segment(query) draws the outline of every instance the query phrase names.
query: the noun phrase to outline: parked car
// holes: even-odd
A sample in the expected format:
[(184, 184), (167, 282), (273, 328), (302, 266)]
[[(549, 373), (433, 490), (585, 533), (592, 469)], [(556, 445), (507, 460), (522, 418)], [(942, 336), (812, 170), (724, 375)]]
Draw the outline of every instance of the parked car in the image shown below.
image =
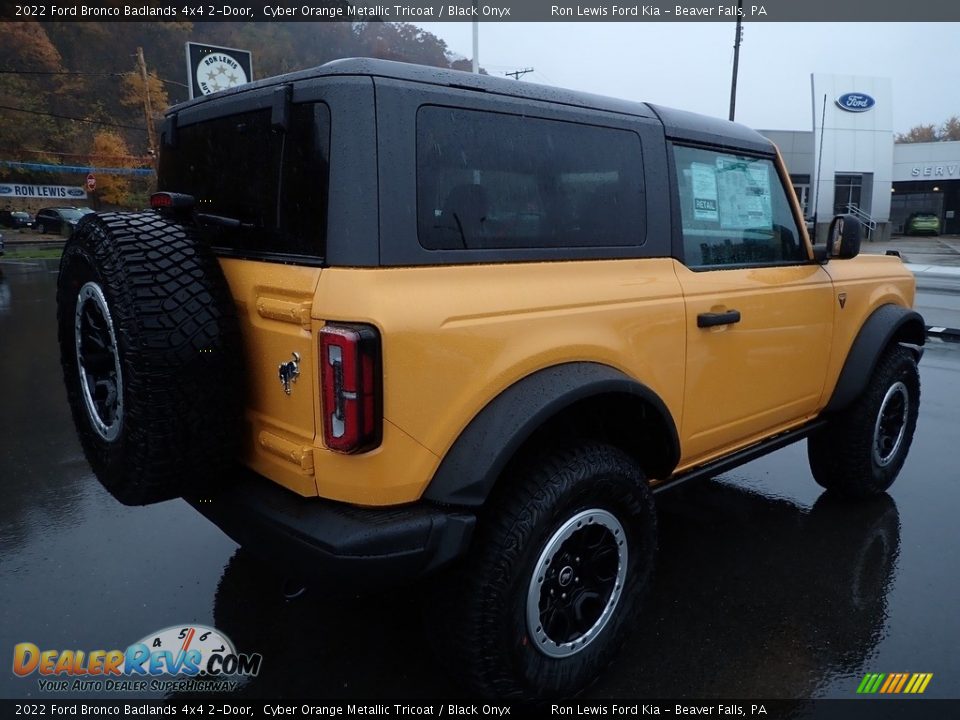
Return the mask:
[(932, 235), (938, 235), (940, 231), (940, 222), (938, 216), (932, 213), (926, 212), (917, 212), (911, 214), (904, 223), (904, 235), (919, 235), (923, 234)]
[(29, 228), (33, 226), (33, 218), (29, 213), (21, 211), (2, 210), (0, 213), (0, 226), (16, 229)]
[(824, 244), (811, 246), (781, 155), (768, 139), (741, 125), (691, 113), (473, 74), (377, 60), (351, 59), (196, 99), (167, 111), (153, 213), (97, 213), (66, 242), (58, 280), (58, 336), (67, 394), (82, 447), (99, 480), (120, 502), (143, 505), (182, 495), (230, 536), (292, 577), (307, 576), (331, 590), (413, 581), (443, 571), (424, 604), (439, 647), (472, 691), (496, 697), (552, 698), (575, 693), (597, 677), (627, 639), (654, 571), (657, 523), (653, 491), (716, 474), (804, 438), (813, 480), (846, 499), (881, 495), (895, 481), (911, 446), (921, 397), (917, 365), (925, 338), (924, 319), (914, 311), (915, 277), (896, 256), (858, 257), (863, 227), (852, 214), (833, 219)]
[(4, 255), (5, 250), (4, 245), (4, 238), (2, 233), (0, 233), (0, 256)]
[(39, 210), (34, 221), (35, 230), (39, 233), (59, 233), (69, 236), (81, 218), (85, 215), (94, 212), (90, 207), (51, 207)]

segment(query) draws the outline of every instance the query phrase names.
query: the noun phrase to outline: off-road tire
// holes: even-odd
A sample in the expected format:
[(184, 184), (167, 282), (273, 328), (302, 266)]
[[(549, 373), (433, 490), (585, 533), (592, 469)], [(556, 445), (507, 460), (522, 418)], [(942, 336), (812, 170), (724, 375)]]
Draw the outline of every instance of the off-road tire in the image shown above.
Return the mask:
[[(908, 453), (917, 423), (920, 397), (920, 382), (916, 359), (912, 350), (895, 344), (885, 351), (879, 360), (866, 389), (852, 405), (831, 418), (825, 427), (818, 430), (808, 438), (807, 445), (810, 467), (817, 484), (839, 495), (850, 498), (861, 498), (885, 492), (893, 483), (901, 469)], [(888, 393), (899, 382), (907, 393), (907, 410), (903, 436), (885, 464), (878, 463), (875, 450), (878, 417)]]
[[(459, 567), (440, 580), (428, 622), (441, 624), (435, 635), (440, 652), (447, 658), (469, 690), (487, 697), (533, 700), (574, 695), (599, 676), (629, 636), (640, 602), (650, 580), (656, 545), (656, 519), (651, 492), (637, 462), (615, 447), (593, 441), (573, 449), (544, 452), (508, 471), (482, 514), (471, 551)], [(564, 657), (550, 657), (535, 646), (538, 641), (527, 619), (528, 594), (538, 562), (551, 539), (568, 522), (583, 511), (598, 509), (612, 514), (623, 527), (627, 553), (622, 590), (605, 626), (580, 650)]]
[[(150, 504), (191, 492), (200, 492), (221, 480), (231, 470), (239, 448), (244, 403), (241, 340), (235, 306), (214, 253), (189, 230), (151, 212), (89, 215), (83, 218), (65, 246), (60, 265), (57, 294), (59, 346), (68, 399), (83, 450), (98, 479), (120, 502), (130, 505)], [(113, 379), (113, 409), (106, 424), (107, 411), (91, 410), (91, 379), (81, 380), (78, 346), (100, 348), (83, 339), (78, 326), (100, 330), (111, 324), (115, 339), (108, 362), (102, 352), (85, 359), (85, 367), (96, 365)], [(77, 305), (93, 318), (79, 319)]]

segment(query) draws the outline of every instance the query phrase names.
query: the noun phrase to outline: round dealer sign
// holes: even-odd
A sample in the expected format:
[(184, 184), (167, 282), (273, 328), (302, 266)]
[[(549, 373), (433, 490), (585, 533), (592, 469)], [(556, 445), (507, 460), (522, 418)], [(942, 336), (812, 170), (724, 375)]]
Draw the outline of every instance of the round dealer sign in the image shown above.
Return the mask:
[(249, 80), (241, 64), (229, 54), (222, 52), (216, 52), (204, 56), (197, 66), (196, 73), (196, 85), (205, 96), (210, 94), (247, 83)]

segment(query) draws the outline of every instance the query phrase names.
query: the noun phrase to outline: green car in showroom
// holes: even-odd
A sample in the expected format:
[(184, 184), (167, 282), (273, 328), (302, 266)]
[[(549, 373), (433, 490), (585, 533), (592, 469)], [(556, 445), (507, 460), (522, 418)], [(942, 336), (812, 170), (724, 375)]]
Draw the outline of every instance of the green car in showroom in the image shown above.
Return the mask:
[(938, 216), (932, 213), (926, 212), (919, 212), (910, 214), (904, 224), (904, 235), (919, 235), (923, 234), (934, 235), (938, 235), (940, 231), (940, 222)]

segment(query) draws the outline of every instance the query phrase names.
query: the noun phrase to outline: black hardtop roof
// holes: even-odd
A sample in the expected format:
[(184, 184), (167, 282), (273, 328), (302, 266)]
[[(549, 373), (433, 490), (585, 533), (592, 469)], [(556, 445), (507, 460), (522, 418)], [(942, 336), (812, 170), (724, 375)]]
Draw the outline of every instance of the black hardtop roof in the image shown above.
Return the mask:
[(332, 61), (320, 66), (264, 79), (179, 104), (170, 108), (166, 115), (173, 115), (185, 109), (263, 88), (322, 77), (363, 75), (460, 88), (525, 99), (556, 103), (634, 116), (661, 119), (668, 137), (691, 141), (737, 147), (768, 153), (773, 149), (772, 143), (754, 130), (740, 124), (690, 112), (561, 88), (456, 70), (370, 58), (346, 58)]

